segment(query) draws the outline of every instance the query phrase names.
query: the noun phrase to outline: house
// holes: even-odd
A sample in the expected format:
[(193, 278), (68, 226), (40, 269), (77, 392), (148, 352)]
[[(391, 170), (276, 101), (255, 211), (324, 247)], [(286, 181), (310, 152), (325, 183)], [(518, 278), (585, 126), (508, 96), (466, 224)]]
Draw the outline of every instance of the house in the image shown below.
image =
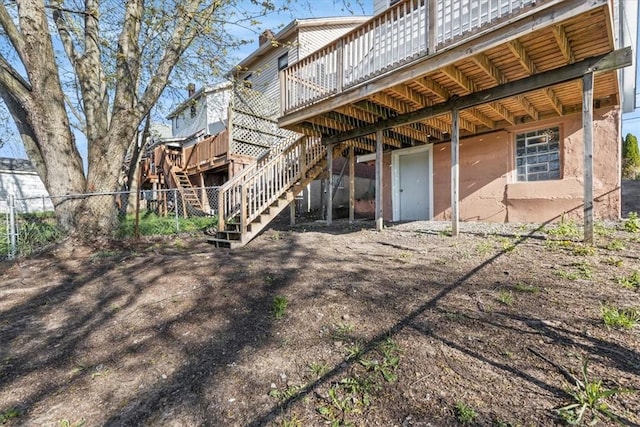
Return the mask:
[(17, 213), (29, 213), (53, 211), (53, 206), (47, 190), (46, 189), (37, 172), (29, 160), (24, 159), (6, 158), (0, 158), (0, 212), (5, 213), (9, 212), (8, 201), (10, 196), (15, 197), (15, 205)]
[[(143, 166), (143, 188), (153, 190), (160, 188), (177, 188), (182, 198), (178, 201), (182, 211), (187, 216), (187, 211), (209, 213), (218, 211), (217, 203), (198, 188), (221, 185), (240, 173), (248, 173), (258, 160), (266, 160), (278, 150), (273, 148), (281, 146), (290, 139), (298, 139), (301, 135), (277, 127), (277, 118), (280, 113), (278, 70), (290, 63), (303, 57), (366, 21), (367, 17), (341, 17), (331, 18), (295, 20), (276, 34), (268, 31), (261, 35), (259, 47), (239, 64), (228, 76), (237, 84), (227, 82), (197, 90), (192, 84), (188, 86), (188, 98), (166, 117), (171, 121), (172, 136), (168, 138), (162, 138), (159, 143), (147, 157)], [(313, 206), (310, 199), (299, 204)], [(160, 201), (160, 205), (174, 205), (168, 201)]]
[(379, 228), (383, 219), (394, 221), (422, 219), (451, 220), (456, 233), (458, 221), (547, 222), (570, 216), (584, 219), (588, 234), (594, 218), (617, 219), (620, 213), (620, 134), (621, 108), (634, 108), (634, 73), (624, 68), (631, 63), (632, 50), (621, 48), (630, 45), (637, 30), (637, 2), (621, 0), (431, 0), (408, 0), (394, 1), (376, 0), (374, 10), (379, 11), (371, 20), (281, 71), (282, 127), (322, 140), (329, 158), (335, 150), (348, 147), (376, 162), (376, 208)]

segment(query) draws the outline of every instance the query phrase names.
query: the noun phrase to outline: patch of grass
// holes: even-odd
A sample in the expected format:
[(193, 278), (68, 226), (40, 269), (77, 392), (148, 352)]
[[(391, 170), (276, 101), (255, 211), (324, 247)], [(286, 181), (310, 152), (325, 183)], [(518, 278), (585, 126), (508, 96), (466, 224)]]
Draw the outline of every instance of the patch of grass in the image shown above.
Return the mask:
[(617, 280), (618, 284), (623, 287), (628, 289), (635, 290), (640, 289), (640, 271), (635, 271), (628, 276), (618, 277)]
[(599, 236), (604, 237), (610, 237), (614, 234), (615, 230), (615, 228), (608, 226), (602, 222), (598, 221), (594, 223), (594, 233)]
[(521, 283), (517, 283), (511, 287), (515, 291), (523, 293), (532, 293), (534, 294), (540, 292), (540, 288), (533, 285), (525, 284)]
[(506, 253), (515, 251), (517, 247), (516, 245), (516, 241), (514, 241), (510, 239), (505, 237), (500, 240), (502, 250)]
[(512, 292), (506, 290), (502, 290), (499, 294), (497, 298), (500, 303), (507, 306), (511, 306), (512, 305), (514, 301)]
[(620, 309), (614, 306), (607, 305), (603, 305), (601, 309), (601, 314), (604, 324), (608, 327), (619, 329), (624, 329), (629, 330), (636, 326), (637, 323), (640, 322), (640, 308), (634, 308)]
[[(140, 235), (146, 236), (161, 235), (173, 235), (178, 233), (176, 226), (176, 218), (173, 216), (159, 216), (153, 213), (148, 213), (141, 216), (139, 222), (139, 227)], [(180, 233), (190, 233), (194, 234), (217, 226), (217, 216), (204, 217), (178, 218), (178, 227)], [(122, 219), (115, 235), (120, 238), (130, 238), (134, 236), (135, 226), (135, 217), (130, 215)]]
[(573, 270), (560, 270), (556, 271), (556, 274), (561, 277), (570, 280), (574, 280), (583, 279), (587, 280), (593, 278), (593, 268), (587, 263), (572, 263)]
[(627, 218), (624, 223), (624, 230), (631, 233), (636, 233), (640, 231), (640, 218), (639, 218), (637, 213), (635, 212), (630, 212)]
[(582, 379), (577, 379), (573, 389), (567, 392), (574, 399), (571, 403), (559, 409), (558, 413), (563, 420), (572, 425), (580, 425), (590, 419), (589, 425), (595, 425), (604, 417), (619, 424), (619, 420), (606, 400), (611, 397), (624, 392), (628, 390), (610, 389), (605, 388), (602, 384), (602, 380), (593, 381), (589, 379), (587, 371), (588, 361), (585, 359), (582, 366)]
[(353, 343), (353, 344), (347, 347), (347, 353), (345, 357), (346, 362), (347, 361), (352, 360), (360, 360), (361, 357), (363, 353), (363, 349), (359, 343)]
[(4, 424), (11, 420), (12, 419), (18, 418), (21, 414), (21, 412), (16, 408), (8, 408), (0, 413), (0, 424)]
[(597, 250), (595, 246), (586, 244), (574, 244), (573, 251), (572, 249), (572, 254), (576, 256), (593, 256), (597, 254)]
[(287, 418), (285, 418), (281, 419), (278, 425), (281, 427), (303, 427), (305, 424), (295, 413), (291, 415)]
[(623, 260), (618, 258), (613, 257), (609, 257), (601, 261), (605, 264), (616, 267), (621, 267), (623, 264)]
[(274, 318), (278, 320), (283, 318), (285, 316), (288, 305), (288, 299), (284, 296), (278, 295), (274, 297), (272, 307), (272, 311)]
[(477, 412), (473, 408), (461, 401), (456, 403), (455, 408), (456, 417), (458, 421), (462, 424), (469, 424), (473, 422), (478, 416)]
[(438, 235), (444, 237), (451, 237), (452, 235), (452, 230), (451, 226), (449, 226), (439, 232)]
[(63, 420), (59, 420), (59, 427), (81, 427), (85, 425), (87, 421), (83, 419), (73, 422), (67, 419), (61, 419)]
[(283, 390), (273, 389), (267, 394), (271, 397), (284, 401), (288, 400), (294, 397), (300, 390), (304, 388), (304, 385), (292, 385), (287, 387)]
[(546, 229), (546, 232), (548, 236), (558, 240), (573, 240), (578, 239), (582, 236), (579, 228), (576, 222), (572, 220), (565, 221), (563, 217), (560, 223)]
[(614, 239), (608, 243), (606, 247), (607, 250), (614, 251), (622, 251), (626, 249), (626, 248), (622, 240), (618, 239)]
[(574, 242), (570, 240), (547, 240), (544, 245), (547, 249), (551, 250), (568, 249), (573, 248)]
[(63, 233), (54, 220), (30, 215), (21, 219), (18, 224), (17, 250), (20, 255), (27, 256), (33, 254), (48, 244), (56, 241), (62, 237)]
[(353, 332), (354, 328), (350, 323), (338, 323), (332, 330), (332, 337), (339, 340), (343, 340), (346, 338)]
[(313, 362), (308, 365), (309, 370), (316, 380), (317, 379), (321, 377), (326, 373), (329, 371), (329, 365), (328, 365), (324, 363), (317, 363)]
[(484, 240), (476, 245), (475, 250), (478, 255), (485, 255), (493, 251), (494, 247), (493, 243), (489, 240)]

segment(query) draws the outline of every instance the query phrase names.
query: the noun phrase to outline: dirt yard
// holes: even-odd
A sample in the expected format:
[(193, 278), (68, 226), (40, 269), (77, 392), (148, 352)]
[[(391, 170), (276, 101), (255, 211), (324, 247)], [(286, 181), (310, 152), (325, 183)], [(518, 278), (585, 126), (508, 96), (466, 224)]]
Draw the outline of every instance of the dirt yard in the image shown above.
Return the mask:
[[(624, 309), (640, 318), (640, 292), (633, 272), (640, 269), (640, 235), (599, 226), (595, 248), (568, 241), (575, 230), (568, 226), (543, 232), (532, 227), (479, 226), (464, 223), (462, 236), (450, 237), (445, 223), (414, 223), (391, 226), (379, 233), (372, 230), (372, 223), (364, 221), (351, 226), (340, 222), (330, 228), (316, 223), (272, 228), (241, 250), (214, 249), (199, 238), (146, 241), (136, 245), (115, 244), (98, 248), (72, 247), (69, 242), (35, 258), (0, 264), (0, 424), (38, 426), (311, 426), (334, 425), (377, 426), (544, 426), (563, 425), (557, 409), (577, 401), (569, 395), (586, 359), (590, 384), (600, 380), (605, 389), (640, 390), (640, 328), (623, 329), (604, 325), (603, 310)], [(640, 425), (640, 392), (624, 392), (606, 400), (624, 425)]]

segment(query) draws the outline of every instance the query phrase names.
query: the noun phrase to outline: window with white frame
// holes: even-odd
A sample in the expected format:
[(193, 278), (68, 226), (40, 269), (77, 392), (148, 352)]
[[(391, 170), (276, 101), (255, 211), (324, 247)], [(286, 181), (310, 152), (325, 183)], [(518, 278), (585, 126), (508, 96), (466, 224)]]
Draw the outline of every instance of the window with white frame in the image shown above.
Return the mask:
[(278, 60), (278, 69), (279, 71), (284, 69), (287, 68), (288, 64), (288, 52), (279, 57)]
[(515, 154), (517, 177), (517, 182), (524, 182), (561, 179), (560, 166), (560, 130), (558, 126), (545, 129), (530, 131), (516, 135), (516, 156)]

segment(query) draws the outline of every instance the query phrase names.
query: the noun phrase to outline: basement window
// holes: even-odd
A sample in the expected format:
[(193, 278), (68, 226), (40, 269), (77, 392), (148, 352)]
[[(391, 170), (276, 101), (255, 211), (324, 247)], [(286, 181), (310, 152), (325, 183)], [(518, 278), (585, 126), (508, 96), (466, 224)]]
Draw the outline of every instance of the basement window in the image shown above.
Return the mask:
[(551, 180), (560, 179), (560, 137), (559, 126), (545, 129), (531, 131), (516, 135), (516, 154), (515, 158), (516, 162), (517, 178), (517, 182), (525, 182)]

